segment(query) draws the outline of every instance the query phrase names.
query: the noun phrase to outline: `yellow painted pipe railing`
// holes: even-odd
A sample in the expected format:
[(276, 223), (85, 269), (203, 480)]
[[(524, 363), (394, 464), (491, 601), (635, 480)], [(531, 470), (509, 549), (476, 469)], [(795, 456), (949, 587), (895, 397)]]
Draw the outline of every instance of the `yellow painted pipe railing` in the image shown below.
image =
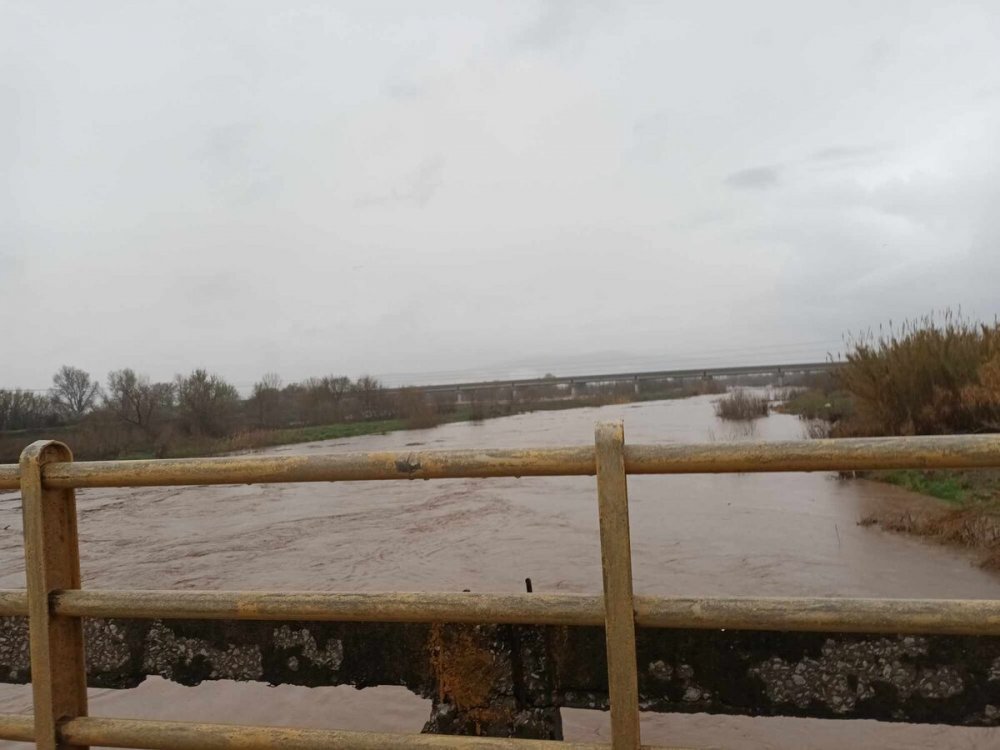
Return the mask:
[[(979, 635), (1000, 635), (1000, 600), (894, 600), (799, 598), (666, 598), (633, 596), (626, 478), (628, 474), (838, 471), (902, 468), (965, 469), (1000, 467), (1000, 436), (958, 436), (693, 445), (625, 445), (621, 425), (599, 425), (594, 447), (294, 456), (246, 456), (226, 458), (74, 463), (66, 446), (44, 440), (27, 447), (18, 466), (0, 465), (0, 488), (21, 488), (28, 586), (26, 591), (0, 590), (0, 616), (29, 616), (34, 716), (0, 714), (0, 739), (33, 741), (44, 750), (95, 745), (169, 750), (279, 748), (472, 748), (516, 750), (607, 747), (602, 745), (524, 740), (330, 731), (90, 718), (87, 714), (81, 617), (493, 623), (604, 626), (606, 632), (613, 749), (640, 748), (634, 627)], [(277, 592), (80, 590), (74, 488), (418, 479), (597, 475), (604, 596), (557, 594), (508, 595), (438, 593), (396, 594)]]
[[(56, 592), (52, 598), (52, 613), (69, 617), (159, 619), (286, 620), (316, 621), (496, 624), (602, 626), (605, 618), (603, 597), (595, 595), (560, 594), (255, 592), (91, 589)], [(1000, 600), (959, 600), (772, 597), (693, 598), (635, 596), (634, 601), (635, 625), (646, 628), (725, 629), (733, 630), (1000, 636)], [(26, 592), (0, 589), (0, 616), (25, 616), (28, 611)]]
[[(50, 489), (380, 480), (594, 475), (596, 471), (594, 447), (564, 447), (532, 450), (506, 450), (357, 453), (311, 456), (246, 456), (214, 458), (79, 462), (53, 462), (42, 467), (43, 486)], [(795, 441), (623, 446), (626, 474), (660, 474), (849, 471), (910, 468), (931, 469), (970, 469), (996, 467), (1000, 462), (1000, 435), (964, 435)], [(18, 465), (0, 465), (0, 489), (18, 489), (20, 473)]]

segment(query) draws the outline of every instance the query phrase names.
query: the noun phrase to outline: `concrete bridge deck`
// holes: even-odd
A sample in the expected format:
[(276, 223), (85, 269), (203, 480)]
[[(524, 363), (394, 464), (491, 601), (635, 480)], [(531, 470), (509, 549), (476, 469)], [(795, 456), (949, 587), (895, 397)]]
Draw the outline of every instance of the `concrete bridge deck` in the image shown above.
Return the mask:
[[(776, 375), (780, 377), (788, 375), (820, 373), (833, 371), (842, 365), (838, 362), (827, 361), (806, 363), (776, 363), (719, 367), (704, 367), (651, 371), (636, 371), (534, 378), (502, 379), (487, 381), (448, 383), (413, 386), (427, 393), (450, 393), (476, 391), (500, 388), (546, 386), (580, 386), (589, 384), (640, 383), (645, 381), (686, 380), (700, 378), (718, 378), (761, 375)], [(402, 391), (404, 386), (385, 389), (390, 392)]]

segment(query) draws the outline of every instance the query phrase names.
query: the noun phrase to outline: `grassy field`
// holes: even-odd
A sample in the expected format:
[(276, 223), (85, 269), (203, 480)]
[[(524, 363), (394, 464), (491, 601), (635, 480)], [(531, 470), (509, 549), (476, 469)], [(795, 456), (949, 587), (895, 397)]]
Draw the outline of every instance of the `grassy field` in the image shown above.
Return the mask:
[(961, 475), (956, 472), (905, 470), (871, 472), (868, 478), (902, 487), (909, 490), (928, 495), (953, 504), (963, 504), (969, 502), (975, 490), (975, 482), (967, 475)]

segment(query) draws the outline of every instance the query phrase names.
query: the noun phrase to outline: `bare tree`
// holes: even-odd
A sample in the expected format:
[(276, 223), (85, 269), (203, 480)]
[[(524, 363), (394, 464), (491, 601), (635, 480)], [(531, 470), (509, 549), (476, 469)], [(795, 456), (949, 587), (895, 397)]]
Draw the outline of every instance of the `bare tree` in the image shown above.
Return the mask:
[(335, 376), (331, 375), (322, 377), (317, 383), (322, 404), (318, 414), (324, 421), (335, 421), (343, 418), (342, 402), (347, 394), (351, 392), (352, 384), (350, 378), (343, 376)]
[(52, 400), (47, 396), (19, 389), (12, 390), (2, 389), (0, 393), (0, 430), (15, 430), (49, 426), (58, 422), (58, 416), (55, 412)]
[(99, 383), (91, 380), (90, 374), (76, 367), (64, 365), (53, 375), (53, 386), (51, 390), (52, 401), (59, 412), (69, 420), (79, 420), (93, 408), (100, 391)]
[(224, 434), (239, 404), (239, 395), (237, 389), (218, 375), (210, 374), (205, 369), (197, 369), (188, 376), (176, 376), (177, 400), (182, 419), (189, 432), (197, 434), (220, 435)]
[(289, 389), (294, 398), (299, 419), (309, 424), (320, 424), (335, 421), (343, 417), (342, 402), (345, 396), (351, 392), (351, 381), (348, 377), (330, 375), (321, 378), (311, 377)]
[(397, 400), (399, 417), (406, 421), (407, 428), (416, 429), (433, 427), (441, 423), (441, 417), (436, 404), (421, 388), (407, 387), (400, 391)]
[(136, 374), (130, 367), (109, 373), (105, 401), (105, 405), (124, 421), (134, 425), (151, 434), (155, 427), (169, 412), (173, 405), (174, 397), (174, 386), (169, 383), (150, 383), (148, 377)]
[(260, 426), (273, 426), (277, 421), (281, 398), (282, 380), (277, 373), (270, 372), (264, 374), (260, 381), (254, 384), (251, 401), (256, 410), (257, 421)]
[(263, 375), (259, 385), (270, 390), (281, 390), (283, 383), (280, 375), (274, 372), (268, 372)]
[(383, 415), (385, 408), (385, 396), (383, 388), (379, 380), (369, 375), (365, 375), (357, 379), (353, 389), (358, 398), (363, 419), (373, 419)]
[(350, 378), (343, 376), (331, 376), (324, 376), (321, 380), (322, 386), (334, 404), (338, 404), (351, 389), (351, 383)]

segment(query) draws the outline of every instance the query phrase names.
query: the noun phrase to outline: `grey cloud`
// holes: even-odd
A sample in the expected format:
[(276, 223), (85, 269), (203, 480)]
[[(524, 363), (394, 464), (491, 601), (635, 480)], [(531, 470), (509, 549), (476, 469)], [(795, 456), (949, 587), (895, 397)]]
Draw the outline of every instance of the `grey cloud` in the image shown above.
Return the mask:
[(261, 137), (258, 126), (255, 122), (243, 121), (215, 127), (208, 130), (200, 147), (194, 150), (194, 158), (204, 171), (211, 184), (223, 191), (227, 200), (234, 205), (249, 205), (273, 199), (282, 191), (283, 179), (260, 151)]
[(519, 30), (515, 37), (515, 46), (544, 50), (550, 49), (571, 38), (581, 30), (586, 28), (598, 14), (613, 8), (612, 4), (603, 0), (542, 0), (538, 5), (538, 14), (534, 21)]
[(424, 86), (411, 80), (399, 79), (393, 79), (384, 84), (383, 89), (388, 97), (395, 99), (413, 99), (424, 95), (426, 90)]
[(205, 136), (203, 145), (195, 153), (196, 158), (229, 168), (236, 166), (246, 158), (251, 145), (251, 139), (255, 130), (255, 125), (251, 122), (235, 122), (211, 128)]
[(778, 185), (779, 181), (780, 168), (776, 166), (758, 166), (737, 171), (729, 175), (724, 181), (728, 186), (739, 189), (766, 189)]
[(884, 146), (832, 146), (815, 151), (810, 157), (811, 161), (822, 162), (832, 162), (849, 161), (868, 158), (885, 153), (888, 149)]
[(7, 4), (0, 30), (0, 288), (0, 316), (19, 321), (31, 309), (32, 326), (8, 326), (8, 348), (25, 356), (5, 360), (0, 385), (45, 387), (60, 364), (82, 366), (101, 378), (112, 367), (131, 366), (160, 380), (204, 364), (242, 384), (274, 369), (288, 382), (321, 372), (422, 374), (466, 369), (490, 378), (507, 361), (523, 371), (619, 362), (740, 361), (782, 342), (827, 342), (845, 332), (951, 304), (993, 318), (1000, 259), (1000, 67), (995, 64), (1000, 8), (995, 1), (813, 4), (781, 0), (717, 3), (451, 3), (299, 3), (286, 12), (263, 0), (217, 0), (210, 13), (196, 5), (105, 0), (99, 13), (86, 4)]
[(868, 47), (864, 57), (864, 62), (873, 69), (877, 69), (882, 68), (889, 64), (896, 54), (898, 50), (898, 43), (885, 37), (874, 40)]
[(386, 194), (363, 197), (357, 200), (357, 206), (382, 206), (394, 204), (409, 203), (421, 207), (426, 206), (443, 183), (443, 175), (445, 160), (443, 156), (438, 155), (424, 160), (406, 179), (402, 187), (394, 189)]

